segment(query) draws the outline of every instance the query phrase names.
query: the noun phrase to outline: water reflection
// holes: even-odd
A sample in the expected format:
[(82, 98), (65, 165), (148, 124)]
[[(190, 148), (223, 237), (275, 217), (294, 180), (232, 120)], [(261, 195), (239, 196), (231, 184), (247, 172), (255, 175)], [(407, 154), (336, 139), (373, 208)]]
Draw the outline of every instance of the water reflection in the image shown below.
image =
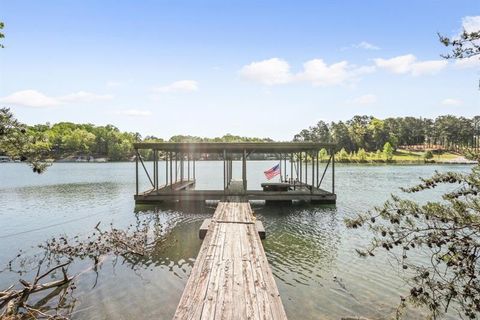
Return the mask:
[(39, 198), (45, 201), (52, 199), (64, 201), (84, 201), (99, 196), (103, 197), (110, 194), (117, 194), (121, 188), (121, 184), (110, 182), (96, 182), (94, 183), (72, 183), (49, 185), (38, 187), (40, 186), (33, 186), (19, 187), (9, 190), (9, 192), (24, 200), (37, 200)]
[(332, 266), (337, 254), (337, 249), (340, 242), (340, 236), (338, 230), (338, 220), (335, 207), (302, 206), (276, 207), (266, 206), (255, 210), (264, 223), (267, 235), (264, 245), (268, 260), (272, 266), (274, 275), (289, 285), (301, 284), (309, 285), (322, 277), (323, 270)]
[[(73, 315), (73, 319), (99, 319), (172, 318), (201, 244), (197, 233), (202, 220), (212, 215), (216, 205), (194, 206), (165, 205), (159, 206), (134, 206), (133, 196), (135, 188), (134, 163), (112, 163), (111, 164), (73, 165), (61, 164), (54, 166), (44, 175), (32, 177), (31, 172), (22, 173), (23, 166), (0, 166), (0, 225), (0, 263), (3, 267), (20, 249), (35, 253), (35, 245), (52, 237), (62, 235), (87, 237), (99, 221), (104, 231), (111, 223), (122, 230), (131, 225), (136, 226), (139, 221), (150, 221), (152, 234), (158, 234), (160, 240), (150, 247), (147, 256), (108, 257), (99, 264), (96, 270), (90, 270), (92, 260), (76, 260), (69, 270), (71, 274), (82, 273), (76, 284), (75, 296), (77, 302)], [(254, 205), (258, 219), (262, 220), (266, 228), (267, 238), (263, 243), (289, 319), (339, 319), (346, 316), (361, 316), (374, 319), (388, 318), (398, 302), (398, 298), (406, 289), (386, 261), (380, 257), (365, 260), (356, 257), (354, 249), (369, 241), (370, 235), (362, 230), (346, 231), (343, 224), (343, 218), (368, 209), (381, 203), (400, 187), (416, 183), (419, 176), (429, 176), (435, 170), (470, 171), (469, 167), (411, 166), (348, 166), (338, 165), (337, 170), (338, 208), (301, 206), (273, 207)], [(216, 178), (222, 171), (200, 162), (198, 168), (206, 172), (205, 186), (210, 180), (222, 181)], [(0, 288), (5, 288), (16, 281), (17, 274), (0, 273)], [(266, 163), (253, 163), (260, 175), (249, 179), (253, 185), (259, 185)], [(408, 319), (422, 319), (421, 313), (415, 312)]]

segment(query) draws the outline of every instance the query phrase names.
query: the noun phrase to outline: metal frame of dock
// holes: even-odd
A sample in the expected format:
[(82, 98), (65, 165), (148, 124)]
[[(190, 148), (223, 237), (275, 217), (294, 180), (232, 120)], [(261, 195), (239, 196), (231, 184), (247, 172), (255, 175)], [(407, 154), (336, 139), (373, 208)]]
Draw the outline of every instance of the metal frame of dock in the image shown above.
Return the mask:
[[(135, 143), (136, 163), (136, 192), (134, 196), (136, 203), (156, 203), (166, 201), (197, 201), (216, 200), (223, 201), (239, 197), (244, 200), (263, 200), (269, 202), (276, 202), (305, 201), (315, 203), (336, 204), (335, 183), (335, 145), (330, 143), (302, 142), (261, 142), (259, 143)], [(286, 188), (264, 188), (264, 190), (247, 190), (247, 165), (248, 159), (256, 154), (268, 155), (268, 160), (277, 159), (280, 164), (280, 171), (281, 183)], [(195, 190), (196, 172), (196, 161), (213, 159), (223, 161), (223, 190)], [(153, 152), (153, 166), (151, 175), (138, 151), (146, 148)], [(235, 160), (242, 161), (242, 181), (236, 181), (232, 179), (233, 164)], [(140, 166), (141, 166), (152, 188), (141, 193), (139, 187)], [(322, 148), (327, 149), (329, 156), (328, 161), (323, 168), (318, 154)], [(327, 190), (321, 188), (329, 168), (331, 168), (331, 190)], [(159, 173), (159, 164), (161, 160), (165, 161), (165, 174)]]

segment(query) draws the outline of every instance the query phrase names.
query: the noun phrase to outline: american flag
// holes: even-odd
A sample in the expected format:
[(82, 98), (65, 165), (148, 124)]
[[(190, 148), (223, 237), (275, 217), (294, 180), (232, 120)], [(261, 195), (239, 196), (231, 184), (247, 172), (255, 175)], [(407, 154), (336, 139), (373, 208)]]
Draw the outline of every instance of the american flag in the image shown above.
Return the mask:
[(267, 179), (270, 180), (274, 177), (280, 174), (280, 164), (278, 164), (268, 170), (264, 171), (264, 173)]

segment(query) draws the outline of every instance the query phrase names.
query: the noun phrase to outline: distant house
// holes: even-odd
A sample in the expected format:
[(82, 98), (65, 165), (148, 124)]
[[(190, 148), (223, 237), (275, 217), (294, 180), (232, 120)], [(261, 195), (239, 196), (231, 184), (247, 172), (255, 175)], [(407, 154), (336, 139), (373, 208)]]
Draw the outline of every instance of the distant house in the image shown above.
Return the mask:
[(90, 161), (88, 159), (88, 157), (84, 156), (78, 156), (75, 161), (76, 162), (86, 162)]

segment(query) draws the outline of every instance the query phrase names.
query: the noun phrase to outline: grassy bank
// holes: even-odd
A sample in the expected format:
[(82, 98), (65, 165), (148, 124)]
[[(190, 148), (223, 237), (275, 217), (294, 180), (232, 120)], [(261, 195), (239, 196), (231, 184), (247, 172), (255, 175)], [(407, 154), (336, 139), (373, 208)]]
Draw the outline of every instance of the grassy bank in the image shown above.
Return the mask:
[[(457, 154), (446, 152), (427, 153), (425, 152), (415, 152), (403, 150), (397, 150), (387, 154), (383, 152), (366, 152), (362, 151), (349, 153), (342, 150), (335, 154), (335, 161), (338, 163), (381, 163), (404, 164), (447, 163), (468, 163), (470, 161)], [(321, 153), (320, 158), (322, 162), (328, 161), (329, 156)]]

